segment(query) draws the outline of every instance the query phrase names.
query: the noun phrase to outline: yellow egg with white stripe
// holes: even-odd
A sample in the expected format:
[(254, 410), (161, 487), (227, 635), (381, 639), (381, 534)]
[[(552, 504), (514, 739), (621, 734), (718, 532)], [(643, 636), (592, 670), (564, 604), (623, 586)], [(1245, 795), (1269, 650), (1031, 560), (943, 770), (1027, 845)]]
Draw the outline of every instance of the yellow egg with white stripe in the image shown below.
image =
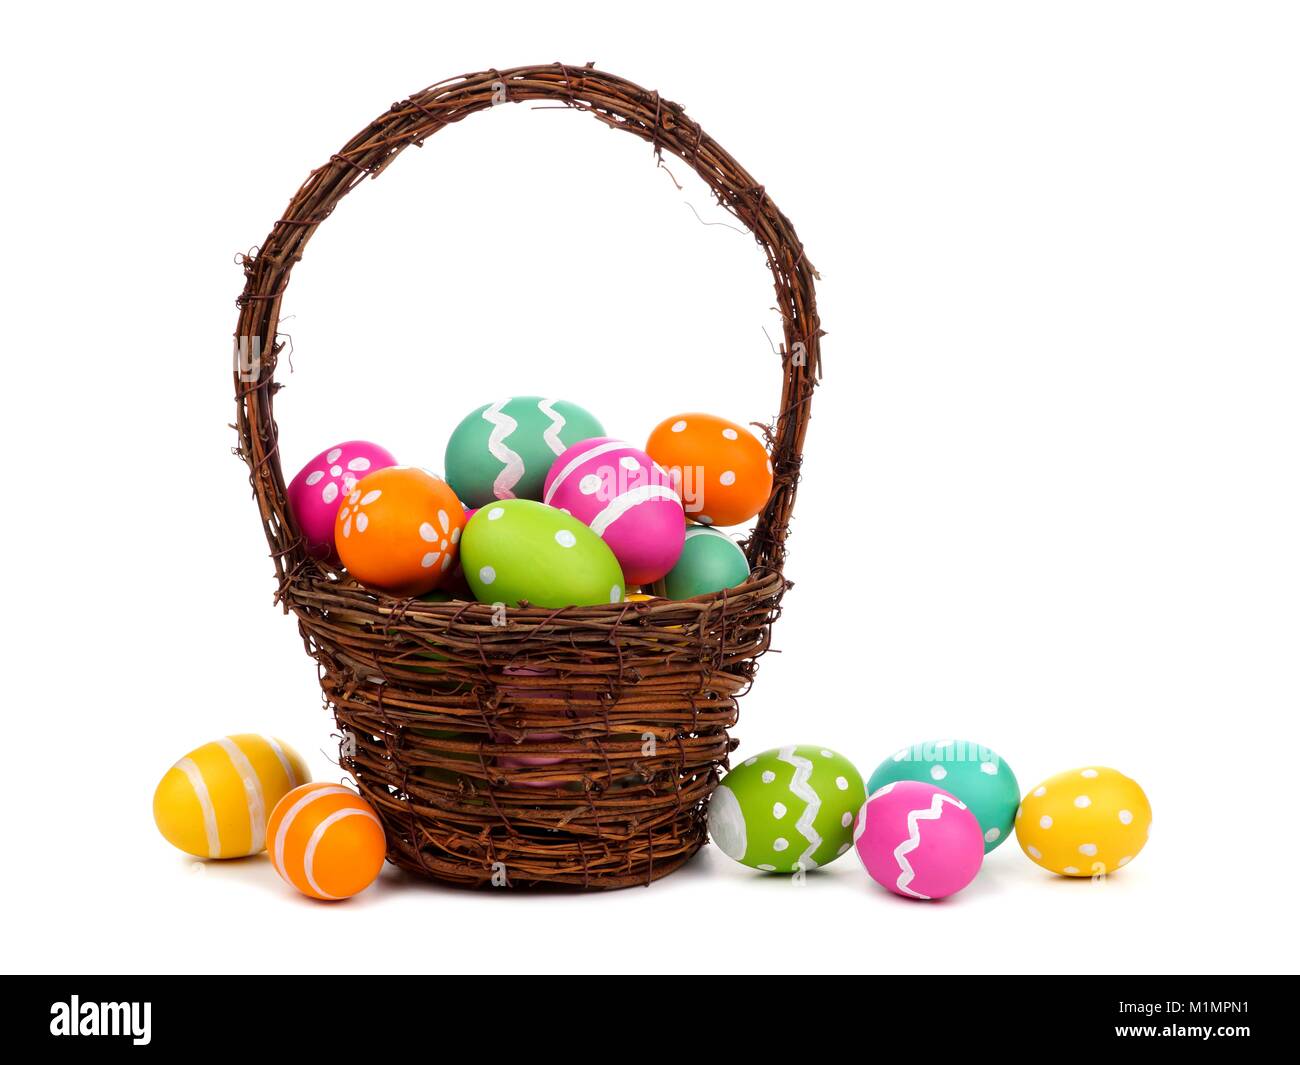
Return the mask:
[(273, 737), (251, 734), (226, 736), (194, 749), (167, 771), (155, 791), (153, 802), (154, 819), (162, 835), (176, 848), (201, 858), (237, 858), (259, 853), (266, 848), (266, 831), (269, 815), (284, 794), (311, 779), (304, 762), (292, 748)]

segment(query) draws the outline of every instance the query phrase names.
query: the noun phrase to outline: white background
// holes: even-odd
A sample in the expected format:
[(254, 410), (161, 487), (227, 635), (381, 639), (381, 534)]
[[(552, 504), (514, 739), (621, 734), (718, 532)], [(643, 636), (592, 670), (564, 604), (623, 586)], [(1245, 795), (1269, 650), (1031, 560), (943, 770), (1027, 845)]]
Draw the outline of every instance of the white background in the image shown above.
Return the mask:
[[(8, 11), (0, 72), (5, 103), (5, 674), (7, 817), (4, 968), (12, 970), (1267, 971), (1295, 969), (1297, 664), (1300, 263), (1300, 23), (1287, 3), (1052, 3), (528, 5), (332, 4), (27, 5)], [(742, 756), (786, 743), (829, 744), (869, 770), (902, 744), (954, 734), (998, 749), (1027, 789), (1051, 773), (1088, 763), (1114, 765), (1142, 782), (1156, 811), (1150, 847), (1104, 886), (1051, 878), (1007, 843), (971, 888), (943, 905), (907, 904), (873, 886), (850, 855), (799, 887), (737, 867), (711, 848), (682, 873), (645, 890), (565, 898), (451, 891), (393, 874), (353, 902), (327, 907), (294, 896), (263, 858), (194, 870), (156, 834), (149, 805), (157, 778), (188, 749), (230, 731), (276, 733), (331, 778), (332, 726), (292, 621), (272, 608), (272, 568), (234, 440), (229, 348), (242, 276), (232, 257), (259, 242), (309, 171), (394, 100), (450, 74), (556, 60), (598, 63), (684, 104), (792, 217), (820, 273), (826, 378), (817, 394), (787, 573), (797, 584), (736, 730)], [(374, 437), (409, 462), (440, 468), (446, 434), (468, 409), (504, 393), (572, 397), (632, 440), (682, 408), (762, 422), (774, 416), (780, 386), (769, 274), (752, 239), (711, 222), (727, 220), (683, 164), (668, 163), (684, 191), (653, 166), (650, 147), (579, 114), (508, 107), (447, 130), (351, 195), (314, 240), (288, 292), (294, 370), (277, 402), (287, 473), (337, 438)]]

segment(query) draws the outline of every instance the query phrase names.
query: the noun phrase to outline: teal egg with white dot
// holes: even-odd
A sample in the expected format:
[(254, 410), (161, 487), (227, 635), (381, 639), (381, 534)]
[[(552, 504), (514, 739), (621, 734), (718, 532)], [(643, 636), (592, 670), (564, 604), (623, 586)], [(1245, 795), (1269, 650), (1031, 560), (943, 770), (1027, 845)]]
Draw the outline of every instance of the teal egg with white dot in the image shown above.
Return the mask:
[(868, 793), (873, 794), (885, 785), (903, 780), (924, 782), (944, 790), (963, 802), (976, 817), (985, 841), (984, 849), (986, 854), (1001, 844), (1011, 833), (1020, 801), (1019, 785), (1009, 765), (995, 752), (985, 746), (962, 740), (925, 741), (899, 750), (873, 771), (868, 783)]
[(719, 849), (737, 862), (763, 871), (788, 873), (827, 865), (851, 848), (855, 818), (865, 801), (866, 791), (860, 774), (849, 760), (828, 748), (815, 746), (785, 746), (746, 759), (728, 773), (710, 798), (708, 818), (710, 836)]
[(476, 508), (498, 499), (542, 499), (545, 476), (557, 457), (575, 443), (607, 434), (596, 417), (576, 404), (564, 400), (522, 395), (479, 407), (461, 420), (448, 441), (445, 457), (446, 480), (469, 508)]
[(723, 531), (702, 525), (692, 525), (686, 530), (684, 545), (675, 565), (657, 586), (666, 598), (681, 600), (721, 591), (743, 584), (750, 574), (749, 562), (739, 544)]
[(592, 529), (566, 512), (532, 500), (497, 500), (478, 509), (465, 527), (460, 544), (460, 559), (465, 576), (477, 601), (517, 606), (522, 603), (545, 608), (623, 603), (625, 584), (621, 568), (611, 549)]

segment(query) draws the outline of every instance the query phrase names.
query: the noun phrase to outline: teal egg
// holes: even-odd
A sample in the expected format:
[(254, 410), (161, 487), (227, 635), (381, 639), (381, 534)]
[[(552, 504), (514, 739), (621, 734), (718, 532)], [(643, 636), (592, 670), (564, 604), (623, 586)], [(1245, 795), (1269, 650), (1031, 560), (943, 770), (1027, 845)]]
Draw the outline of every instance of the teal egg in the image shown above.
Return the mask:
[(464, 573), (475, 596), (480, 602), (516, 605), (523, 601), (545, 608), (621, 603), (626, 592), (621, 568), (611, 549), (587, 525), (563, 511), (529, 499), (495, 501), (479, 509), (467, 524), (461, 538), (460, 556)]
[(520, 396), (481, 406), (463, 419), (450, 436), (445, 455), (445, 478), (468, 508), (475, 508), (497, 499), (541, 499), (545, 477), (557, 456), (573, 444), (607, 434), (599, 421), (583, 408), (567, 401), (534, 396)]
[(856, 817), (867, 795), (859, 772), (846, 758), (826, 748), (814, 745), (781, 747), (747, 759), (727, 774), (710, 799), (708, 818), (710, 836), (719, 849), (738, 862), (767, 872), (794, 872), (828, 864), (850, 849)]
[(710, 527), (694, 525), (687, 529), (684, 546), (678, 561), (662, 582), (662, 592), (667, 598), (679, 600), (712, 593), (737, 586), (748, 578), (750, 571), (748, 560), (737, 543), (724, 532)]
[(1009, 765), (990, 749), (968, 741), (944, 740), (921, 743), (900, 750), (882, 763), (873, 773), (868, 782), (868, 793), (873, 794), (883, 786), (898, 781), (919, 781), (939, 787), (964, 802), (979, 822), (985, 841), (985, 853), (992, 851), (1010, 835), (1020, 800), (1019, 785)]

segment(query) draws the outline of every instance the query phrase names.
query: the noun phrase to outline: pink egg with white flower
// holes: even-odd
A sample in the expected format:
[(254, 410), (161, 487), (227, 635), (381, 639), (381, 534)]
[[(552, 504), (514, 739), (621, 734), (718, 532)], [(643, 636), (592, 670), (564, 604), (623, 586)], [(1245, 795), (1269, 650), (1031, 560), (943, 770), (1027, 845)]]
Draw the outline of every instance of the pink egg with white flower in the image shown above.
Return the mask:
[(681, 498), (670, 474), (644, 452), (625, 442), (598, 436), (568, 447), (554, 462), (544, 482), (543, 502), (573, 515), (596, 532), (616, 556), (628, 586), (651, 584), (668, 573), (681, 555), (685, 536), (685, 514)]
[(915, 781), (899, 781), (884, 785), (868, 797), (859, 814), (855, 832), (855, 847), (869, 875), (878, 883), (899, 896), (927, 900), (944, 898), (965, 888), (979, 872), (984, 856), (984, 837), (975, 815), (956, 797), (932, 785)]
[(334, 540), (335, 518), (342, 502), (361, 478), (376, 470), (397, 465), (395, 457), (383, 447), (370, 442), (357, 440), (342, 443), (323, 451), (303, 467), (288, 486), (287, 497), (291, 512), (306, 541), (307, 552), (313, 557), (337, 562)]

